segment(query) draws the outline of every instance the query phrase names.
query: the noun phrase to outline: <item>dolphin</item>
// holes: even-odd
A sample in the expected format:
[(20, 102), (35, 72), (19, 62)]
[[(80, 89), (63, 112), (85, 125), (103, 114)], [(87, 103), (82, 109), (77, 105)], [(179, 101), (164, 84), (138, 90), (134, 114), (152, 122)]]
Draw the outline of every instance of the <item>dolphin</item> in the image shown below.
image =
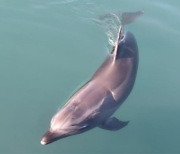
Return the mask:
[(112, 116), (114, 112), (118, 109), (128, 96), (132, 89), (135, 82), (138, 66), (138, 47), (134, 35), (130, 32), (124, 32), (122, 27), (120, 27), (119, 30), (116, 44), (111, 53), (108, 54), (105, 60), (89, 81), (78, 90), (67, 102), (53, 117), (51, 121), (49, 130), (43, 135), (41, 142), (42, 146), (48, 144), (60, 139), (73, 135), (82, 133), (91, 129), (97, 127), (107, 130), (115, 131), (120, 129), (124, 127), (128, 124), (128, 121), (122, 121), (117, 118)]

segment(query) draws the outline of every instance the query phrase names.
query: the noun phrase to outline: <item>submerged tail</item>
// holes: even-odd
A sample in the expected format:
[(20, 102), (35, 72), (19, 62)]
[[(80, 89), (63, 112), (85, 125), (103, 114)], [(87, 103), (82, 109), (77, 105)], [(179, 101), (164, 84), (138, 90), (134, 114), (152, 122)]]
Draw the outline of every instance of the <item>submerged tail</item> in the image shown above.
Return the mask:
[(144, 14), (144, 10), (138, 10), (140, 11), (132, 12), (123, 12), (121, 15), (121, 24), (124, 25), (129, 24), (133, 22), (140, 16)]

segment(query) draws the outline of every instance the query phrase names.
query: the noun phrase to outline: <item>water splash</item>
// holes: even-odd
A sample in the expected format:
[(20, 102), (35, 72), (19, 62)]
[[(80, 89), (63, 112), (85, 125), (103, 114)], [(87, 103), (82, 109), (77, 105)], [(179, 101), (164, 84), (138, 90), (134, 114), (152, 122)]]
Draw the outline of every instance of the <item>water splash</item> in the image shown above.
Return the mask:
[(110, 13), (100, 16), (96, 19), (94, 19), (94, 21), (102, 26), (108, 38), (108, 41), (111, 46), (115, 46), (117, 35), (118, 30), (121, 25), (121, 23), (120, 16), (117, 14), (113, 13)]

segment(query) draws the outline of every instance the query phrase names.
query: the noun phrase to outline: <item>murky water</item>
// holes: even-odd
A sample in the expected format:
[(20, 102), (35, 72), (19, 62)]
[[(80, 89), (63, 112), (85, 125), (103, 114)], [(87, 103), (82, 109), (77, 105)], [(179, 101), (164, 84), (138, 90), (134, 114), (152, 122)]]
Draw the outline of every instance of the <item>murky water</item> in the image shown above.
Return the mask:
[[(53, 153), (70, 154), (88, 153), (92, 154), (115, 153), (180, 153), (180, 125), (179, 121), (180, 113), (180, 104), (179, 100), (180, 84), (180, 50), (180, 19), (180, 2), (177, 0), (171, 2), (166, 0), (154, 0), (150, 1), (144, 0), (131, 1), (107, 0), (106, 1), (100, 0), (41, 0), (37, 1), (33, 0), (24, 1), (20, 0), (13, 1), (5, 0), (1, 0), (0, 5), (0, 97), (0, 153)], [(131, 31), (135, 36), (138, 43), (140, 60), (138, 74), (135, 86), (131, 94), (126, 101), (114, 115), (122, 120), (128, 120), (131, 122), (123, 129), (116, 132), (107, 131), (97, 128), (82, 134), (63, 139), (43, 147), (40, 143), (41, 136), (48, 129), (50, 120), (53, 115), (66, 101), (71, 94), (81, 85), (90, 78), (96, 69), (102, 62), (109, 51), (108, 40), (104, 29), (92, 20), (100, 15), (111, 12), (136, 11), (144, 8), (144, 14), (135, 22), (126, 26), (125, 31)]]

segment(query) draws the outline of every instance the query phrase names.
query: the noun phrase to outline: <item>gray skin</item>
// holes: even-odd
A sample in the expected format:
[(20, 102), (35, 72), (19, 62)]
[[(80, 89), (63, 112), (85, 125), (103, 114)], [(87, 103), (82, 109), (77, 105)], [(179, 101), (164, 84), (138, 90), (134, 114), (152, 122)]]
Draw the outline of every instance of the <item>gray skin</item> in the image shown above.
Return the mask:
[(111, 117), (112, 115), (119, 107), (129, 95), (133, 87), (135, 80), (137, 72), (138, 64), (138, 49), (136, 41), (132, 33), (129, 32), (125, 33), (122, 32), (122, 28), (119, 29), (117, 41), (116, 45), (111, 53), (109, 54), (104, 62), (89, 81), (76, 92), (68, 101), (63, 108), (58, 111), (53, 117), (51, 121), (50, 128), (44, 135), (41, 140), (41, 144), (45, 145), (65, 137), (77, 134), (82, 133), (95, 127), (99, 127), (104, 129), (113, 131), (118, 130), (122, 128), (128, 124), (128, 121), (124, 122), (114, 117)]

